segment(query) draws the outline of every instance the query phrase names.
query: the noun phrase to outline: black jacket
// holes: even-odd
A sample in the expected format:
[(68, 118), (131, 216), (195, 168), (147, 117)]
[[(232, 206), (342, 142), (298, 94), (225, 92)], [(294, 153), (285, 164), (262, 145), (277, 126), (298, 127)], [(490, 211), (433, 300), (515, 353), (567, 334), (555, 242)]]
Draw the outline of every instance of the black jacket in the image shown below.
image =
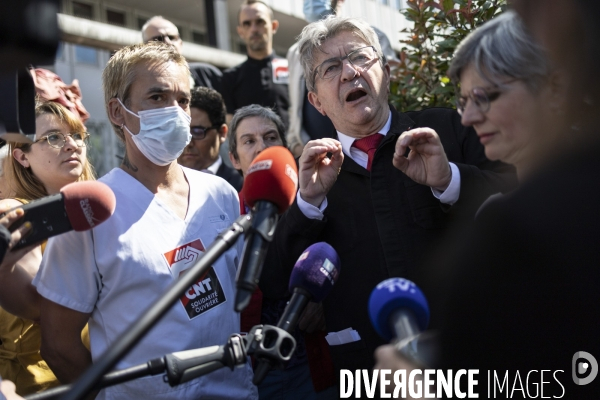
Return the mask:
[[(503, 377), (508, 370), (509, 388), (515, 380), (518, 370), (526, 387), (525, 374), (532, 371), (527, 388), (534, 397), (534, 384), (544, 369), (544, 396), (569, 399), (600, 399), (600, 386), (598, 379), (587, 385), (575, 385), (571, 372), (576, 369), (573, 357), (578, 351), (585, 351), (600, 361), (600, 250), (600, 215), (598, 204), (600, 193), (600, 142), (562, 158), (552, 159), (552, 164), (530, 177), (515, 191), (487, 205), (481, 212), (471, 229), (460, 236), (461, 240), (451, 240), (444, 248), (445, 258), (436, 260), (422, 270), (431, 307), (439, 311), (441, 321), (437, 325), (442, 334), (442, 369), (480, 369), (478, 389), (481, 398), (487, 395), (487, 370), (495, 371)], [(509, 397), (507, 389), (496, 397)]]
[(230, 167), (223, 162), (217, 171), (216, 175), (224, 179), (235, 188), (237, 192), (241, 191), (243, 184), (243, 178), (239, 172), (235, 169)]

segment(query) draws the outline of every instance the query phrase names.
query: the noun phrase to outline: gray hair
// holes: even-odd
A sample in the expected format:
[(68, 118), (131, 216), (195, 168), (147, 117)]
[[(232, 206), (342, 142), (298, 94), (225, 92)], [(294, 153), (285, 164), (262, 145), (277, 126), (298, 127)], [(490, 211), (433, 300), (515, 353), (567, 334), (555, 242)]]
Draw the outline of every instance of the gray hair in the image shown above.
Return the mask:
[(297, 38), (300, 55), (300, 60), (303, 70), (307, 88), (310, 91), (316, 92), (314, 76), (314, 64), (316, 57), (316, 50), (321, 50), (320, 48), (325, 41), (334, 37), (343, 32), (353, 32), (365, 41), (368, 45), (372, 45), (380, 59), (382, 67), (387, 64), (387, 60), (382, 51), (381, 46), (376, 33), (366, 22), (359, 19), (346, 17), (340, 17), (333, 15), (328, 16), (328, 17), (312, 23), (304, 27), (301, 33)]
[(229, 152), (234, 156), (236, 160), (239, 160), (237, 150), (237, 137), (236, 132), (241, 121), (250, 117), (259, 117), (274, 123), (276, 127), (281, 140), (284, 147), (287, 147), (285, 136), (285, 126), (279, 116), (270, 108), (261, 106), (257, 104), (250, 104), (252, 105), (245, 106), (237, 110), (233, 116), (229, 127), (232, 134), (228, 135), (229, 143)]
[(542, 83), (552, 72), (551, 66), (544, 49), (535, 42), (518, 15), (513, 10), (508, 10), (470, 33), (458, 46), (450, 65), (448, 72), (449, 77), (455, 84), (459, 82), (462, 73), (468, 66), (472, 64), (481, 77), (491, 84), (500, 86), (507, 77), (522, 80), (533, 92), (537, 91)]

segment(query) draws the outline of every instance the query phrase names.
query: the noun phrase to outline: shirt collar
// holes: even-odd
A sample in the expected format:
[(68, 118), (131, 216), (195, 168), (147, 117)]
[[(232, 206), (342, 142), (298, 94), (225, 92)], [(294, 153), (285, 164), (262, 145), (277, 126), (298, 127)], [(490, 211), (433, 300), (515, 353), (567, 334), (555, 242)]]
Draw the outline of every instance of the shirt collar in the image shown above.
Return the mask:
[(205, 169), (216, 175), (218, 170), (223, 162), (221, 156), (218, 156), (217, 160), (211, 165), (207, 168)]
[[(350, 156), (350, 150), (354, 142), (358, 138), (351, 137), (338, 131), (336, 131), (338, 135), (339, 140), (342, 145), (342, 149), (345, 155)], [(392, 116), (391, 109), (389, 112), (388, 118), (385, 125), (377, 132), (385, 137), (391, 128)]]

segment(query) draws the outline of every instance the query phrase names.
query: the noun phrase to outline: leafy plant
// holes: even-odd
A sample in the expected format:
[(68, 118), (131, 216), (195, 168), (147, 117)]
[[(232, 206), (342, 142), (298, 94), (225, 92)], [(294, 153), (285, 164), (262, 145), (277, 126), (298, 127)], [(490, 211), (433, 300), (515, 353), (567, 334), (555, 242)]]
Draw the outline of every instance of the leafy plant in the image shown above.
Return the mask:
[(408, 35), (407, 39), (400, 41), (405, 44), (400, 54), (400, 61), (392, 66), (392, 72), (390, 88), (391, 92), (390, 101), (399, 110), (407, 111), (439, 106), (454, 107), (455, 89), (447, 76), (447, 71), (455, 49), (460, 42), (474, 29), (506, 9), (506, 0), (407, 0), (407, 7), (401, 12), (413, 26), (402, 31)]

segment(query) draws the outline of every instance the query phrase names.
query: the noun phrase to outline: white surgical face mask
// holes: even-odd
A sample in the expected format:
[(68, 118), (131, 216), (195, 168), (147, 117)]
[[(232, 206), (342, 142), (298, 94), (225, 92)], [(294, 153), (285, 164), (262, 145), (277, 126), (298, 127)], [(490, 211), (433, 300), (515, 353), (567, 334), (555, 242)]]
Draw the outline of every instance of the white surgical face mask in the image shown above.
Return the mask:
[(136, 114), (126, 108), (119, 98), (117, 98), (122, 107), (128, 112), (140, 119), (140, 131), (136, 136), (124, 125), (122, 126), (131, 136), (135, 144), (142, 154), (153, 163), (160, 166), (166, 166), (178, 158), (191, 139), (190, 126), (191, 118), (180, 106), (174, 106), (140, 111)]

